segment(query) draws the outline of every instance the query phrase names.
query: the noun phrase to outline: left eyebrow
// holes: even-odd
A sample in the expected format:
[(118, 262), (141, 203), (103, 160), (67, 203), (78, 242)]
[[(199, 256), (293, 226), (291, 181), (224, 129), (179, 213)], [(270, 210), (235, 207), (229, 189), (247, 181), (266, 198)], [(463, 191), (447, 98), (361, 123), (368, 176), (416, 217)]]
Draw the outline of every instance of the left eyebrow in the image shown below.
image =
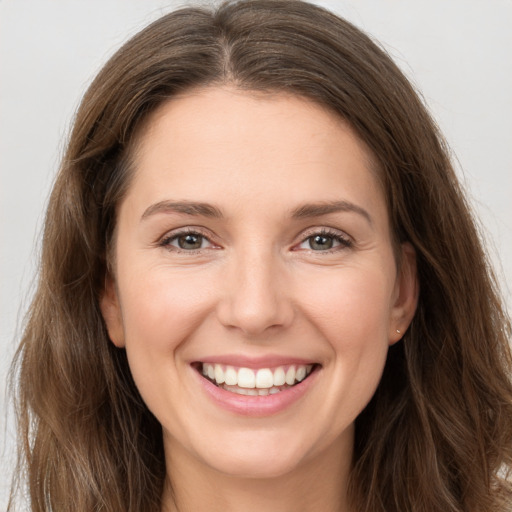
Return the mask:
[(292, 212), (292, 218), (299, 219), (313, 217), (317, 217), (334, 213), (343, 212), (350, 212), (358, 214), (365, 218), (366, 221), (371, 225), (373, 225), (373, 220), (369, 213), (363, 208), (351, 202), (342, 200), (343, 201), (322, 202), (302, 205), (296, 208)]

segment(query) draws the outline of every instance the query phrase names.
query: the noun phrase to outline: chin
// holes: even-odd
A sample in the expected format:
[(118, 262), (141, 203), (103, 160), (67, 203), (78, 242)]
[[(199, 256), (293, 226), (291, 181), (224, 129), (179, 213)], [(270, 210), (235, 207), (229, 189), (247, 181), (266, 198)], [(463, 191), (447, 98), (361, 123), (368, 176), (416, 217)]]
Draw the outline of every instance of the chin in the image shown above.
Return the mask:
[(210, 466), (215, 470), (227, 476), (231, 477), (249, 479), (269, 479), (282, 477), (290, 474), (300, 469), (302, 460), (298, 454), (291, 457), (284, 454), (276, 449), (275, 453), (269, 452), (269, 450), (263, 450), (258, 453), (248, 453), (245, 449), (243, 454), (238, 453), (234, 453), (219, 460), (218, 459)]
[(294, 434), (289, 428), (284, 429), (275, 426), (261, 429), (247, 429), (233, 430), (225, 435), (209, 436), (195, 446), (195, 457), (211, 468), (227, 476), (252, 479), (262, 479), (277, 478), (298, 472), (309, 467), (308, 463), (320, 449), (308, 436)]

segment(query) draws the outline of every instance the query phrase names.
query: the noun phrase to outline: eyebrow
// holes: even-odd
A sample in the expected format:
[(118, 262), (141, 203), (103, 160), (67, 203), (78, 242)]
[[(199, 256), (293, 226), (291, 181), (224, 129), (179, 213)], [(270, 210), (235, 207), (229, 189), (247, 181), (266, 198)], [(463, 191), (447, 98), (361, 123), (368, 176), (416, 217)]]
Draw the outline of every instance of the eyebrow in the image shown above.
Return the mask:
[(361, 207), (349, 201), (341, 200), (343, 201), (320, 202), (322, 203), (307, 204), (300, 206), (292, 211), (292, 218), (299, 219), (313, 217), (317, 217), (334, 213), (343, 212), (351, 212), (356, 213), (364, 217), (370, 225), (373, 225), (373, 220), (369, 213)]
[(219, 218), (223, 217), (222, 212), (216, 207), (208, 203), (185, 201), (161, 201), (150, 206), (145, 210), (141, 217), (141, 221), (153, 215), (160, 213), (176, 213), (194, 216), (201, 216), (213, 218)]
[[(164, 200), (149, 206), (144, 212), (141, 217), (142, 220), (159, 213), (175, 213), (193, 216), (202, 216), (212, 218), (222, 218), (224, 213), (218, 208), (208, 203), (187, 201), (178, 201)], [(341, 200), (343, 201), (336, 201), (305, 204), (293, 209), (290, 216), (295, 219), (300, 219), (323, 216), (334, 213), (343, 212), (351, 212), (356, 213), (364, 217), (370, 225), (374, 225), (372, 219), (369, 213), (361, 207), (349, 201)]]

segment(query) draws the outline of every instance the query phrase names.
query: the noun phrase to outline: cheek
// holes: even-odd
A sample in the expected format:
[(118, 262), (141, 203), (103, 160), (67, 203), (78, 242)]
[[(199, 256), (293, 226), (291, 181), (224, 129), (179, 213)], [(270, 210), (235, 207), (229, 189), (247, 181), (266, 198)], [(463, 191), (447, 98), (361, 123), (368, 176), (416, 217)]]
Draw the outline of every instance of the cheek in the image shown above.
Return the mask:
[(152, 352), (172, 352), (196, 328), (211, 311), (213, 302), (211, 278), (207, 279), (200, 271), (194, 273), (185, 271), (177, 272), (169, 268), (162, 267), (143, 272), (127, 281), (120, 294), (123, 298), (122, 309), (126, 334), (127, 351), (139, 346), (145, 351)]
[(185, 376), (183, 365), (179, 363), (179, 352), (211, 310), (212, 300), (210, 290), (205, 284), (205, 277), (198, 271), (196, 276), (186, 272), (174, 272), (169, 268), (151, 268), (132, 276), (124, 282), (119, 294), (123, 297), (122, 310), (125, 333), (125, 346), (131, 373), (144, 402), (160, 421), (172, 427), (175, 432), (182, 431), (178, 413), (186, 407), (181, 391)]
[(390, 276), (394, 274), (378, 267), (372, 268), (344, 268), (321, 275), (317, 274), (308, 279), (304, 277), (299, 294), (302, 298), (301, 303), (308, 317), (325, 336), (333, 347), (360, 348), (383, 340), (387, 343), (388, 330), (391, 314), (392, 302), (393, 282)]
[[(379, 269), (363, 271), (345, 268), (324, 280), (317, 279), (315, 286), (308, 286), (307, 301), (303, 302), (305, 313), (328, 348), (325, 370), (329, 377), (329, 389), (325, 401), (327, 414), (333, 425), (344, 427), (355, 419), (371, 399), (380, 380), (387, 356), (389, 342), (388, 337), (391, 307), (392, 283), (387, 273)], [(344, 407), (336, 406), (342, 402)]]

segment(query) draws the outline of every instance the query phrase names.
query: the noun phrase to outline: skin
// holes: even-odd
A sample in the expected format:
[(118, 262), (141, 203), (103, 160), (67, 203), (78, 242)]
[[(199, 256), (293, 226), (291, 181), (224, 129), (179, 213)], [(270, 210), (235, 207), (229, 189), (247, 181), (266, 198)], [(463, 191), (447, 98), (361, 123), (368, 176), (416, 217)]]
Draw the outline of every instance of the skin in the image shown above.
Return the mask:
[[(355, 419), (369, 401), (381, 377), (389, 345), (398, 342), (412, 319), (418, 298), (414, 251), (403, 243), (400, 269), (395, 259), (386, 204), (369, 151), (343, 120), (312, 102), (295, 96), (248, 93), (225, 86), (196, 90), (170, 100), (153, 115), (140, 134), (136, 154), (134, 179), (118, 211), (114, 272), (109, 278), (100, 304), (112, 343), (126, 350), (133, 375), (144, 401), (162, 424), (168, 475), (163, 511), (240, 511), (348, 511), (346, 485), (351, 463)], [(224, 354), (298, 357), (316, 362), (320, 366), (307, 392), (288, 408), (270, 416), (253, 418), (227, 411), (214, 403), (204, 392), (192, 362)], [(211, 217), (203, 211), (176, 211), (161, 204), (167, 201), (212, 204), (222, 217)], [(318, 211), (301, 216), (293, 215), (301, 206), (343, 201), (344, 208), (329, 213)], [(180, 248), (177, 236), (184, 228), (199, 233), (199, 249)], [(325, 236), (324, 244), (311, 246), (318, 234)]]

